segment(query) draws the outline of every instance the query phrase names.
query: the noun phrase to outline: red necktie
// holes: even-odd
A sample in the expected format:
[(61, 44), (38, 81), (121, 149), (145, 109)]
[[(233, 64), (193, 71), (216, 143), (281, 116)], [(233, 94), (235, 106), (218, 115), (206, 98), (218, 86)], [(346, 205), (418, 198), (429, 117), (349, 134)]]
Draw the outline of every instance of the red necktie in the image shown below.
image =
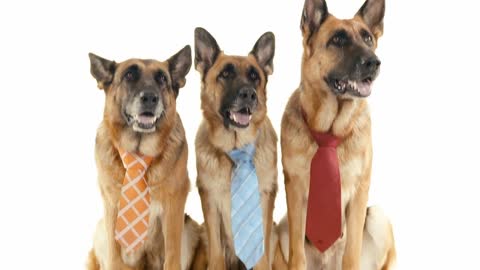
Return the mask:
[(306, 235), (316, 248), (323, 252), (329, 248), (341, 235), (341, 185), (337, 153), (336, 148), (340, 140), (331, 134), (311, 131), (311, 133), (318, 146), (318, 149), (311, 161), (310, 182), (307, 213), (306, 228)]

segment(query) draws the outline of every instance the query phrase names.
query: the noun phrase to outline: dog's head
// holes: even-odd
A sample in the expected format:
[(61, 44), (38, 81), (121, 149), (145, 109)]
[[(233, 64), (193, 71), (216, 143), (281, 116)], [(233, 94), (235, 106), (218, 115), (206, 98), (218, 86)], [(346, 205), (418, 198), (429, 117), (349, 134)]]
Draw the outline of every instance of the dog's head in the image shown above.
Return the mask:
[(187, 46), (166, 61), (162, 62), (154, 60), (132, 59), (119, 63), (105, 59), (91, 53), (89, 54), (91, 65), (91, 73), (98, 83), (98, 87), (106, 92), (105, 112), (104, 116), (111, 124), (118, 125), (124, 128), (129, 128), (138, 133), (148, 133), (155, 132), (160, 126), (164, 117), (173, 117), (176, 111), (175, 100), (181, 87), (185, 85), (185, 78), (191, 66), (191, 46)]
[(195, 33), (195, 67), (202, 77), (202, 107), (205, 117), (211, 121), (219, 121), (223, 123), (225, 128), (242, 129), (249, 127), (252, 123), (257, 124), (266, 117), (266, 86), (268, 76), (272, 74), (275, 45), (274, 35), (270, 32), (263, 34), (256, 43), (248, 56), (230, 56), (223, 53), (212, 35), (202, 28), (196, 28)]
[(378, 40), (383, 32), (383, 20), (385, 9), (385, 0), (367, 0), (353, 18), (348, 20), (340, 20), (329, 14), (325, 0), (305, 0), (301, 23), (304, 49), (302, 76), (304, 80), (314, 85), (320, 85), (320, 89), (341, 98), (366, 97), (370, 95), (372, 84), (379, 72), (380, 61), (375, 52)]

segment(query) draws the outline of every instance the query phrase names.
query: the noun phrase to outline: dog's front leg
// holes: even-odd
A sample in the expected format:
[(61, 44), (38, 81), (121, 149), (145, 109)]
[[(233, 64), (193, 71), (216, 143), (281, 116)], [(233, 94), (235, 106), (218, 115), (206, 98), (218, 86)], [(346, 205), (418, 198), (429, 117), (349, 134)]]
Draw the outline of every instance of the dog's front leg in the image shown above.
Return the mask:
[(164, 193), (159, 195), (164, 209), (162, 217), (162, 226), (164, 239), (165, 255), (164, 270), (181, 270), (181, 241), (184, 224), (184, 208), (188, 191), (183, 191), (177, 191), (172, 193), (167, 191)]
[(271, 269), (271, 261), (270, 254), (271, 242), (270, 244), (272, 234), (273, 224), (273, 213), (275, 198), (275, 191), (266, 193), (264, 192), (261, 196), (263, 204), (262, 204), (264, 227), (264, 255), (254, 268), (254, 270), (267, 270)]
[(105, 206), (105, 211), (105, 215), (104, 215), (106, 231), (107, 251), (106, 270), (117, 270), (121, 268), (122, 262), (120, 254), (120, 247), (115, 239), (115, 230), (117, 215), (117, 211), (116, 207)]
[(360, 260), (364, 227), (367, 207), (369, 184), (369, 180), (362, 179), (355, 195), (349, 203), (346, 210), (347, 232), (347, 237), (345, 249), (343, 257), (342, 270), (360, 270)]
[(288, 219), (289, 229), (289, 253), (288, 270), (306, 270), (306, 261), (304, 244), (305, 238), (306, 215), (308, 191), (308, 187), (307, 185), (309, 177), (308, 175), (299, 174), (299, 172), (292, 174), (289, 171), (285, 170), (285, 183), (287, 202)]
[(118, 212), (118, 208), (117, 207), (120, 196), (120, 186), (116, 186), (112, 176), (105, 172), (103, 164), (99, 164), (99, 179), (103, 179), (103, 181), (99, 181), (99, 184), (102, 196), (104, 208), (104, 219), (106, 247), (106, 253), (105, 270), (115, 270), (122, 269), (123, 262), (121, 256), (120, 250), (121, 248), (115, 239), (115, 230)]
[(199, 193), (201, 198), (202, 208), (204, 214), (205, 224), (205, 228), (207, 233), (208, 245), (208, 270), (226, 270), (225, 259), (221, 242), (220, 227), (220, 218), (218, 210), (208, 191), (199, 187)]

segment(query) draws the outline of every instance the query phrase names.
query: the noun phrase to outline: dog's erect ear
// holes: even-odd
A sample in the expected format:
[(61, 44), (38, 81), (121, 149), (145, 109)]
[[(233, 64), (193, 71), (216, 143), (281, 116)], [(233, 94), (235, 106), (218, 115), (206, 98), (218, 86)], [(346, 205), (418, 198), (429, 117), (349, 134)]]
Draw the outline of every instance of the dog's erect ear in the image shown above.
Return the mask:
[(97, 85), (99, 89), (105, 89), (113, 80), (116, 64), (114, 61), (107, 60), (92, 53), (89, 53), (90, 63), (90, 71), (92, 75), (97, 81)]
[(355, 16), (360, 16), (370, 29), (377, 39), (382, 36), (383, 32), (383, 20), (385, 12), (385, 0), (367, 0), (365, 2)]
[(328, 16), (328, 12), (327, 5), (325, 0), (305, 0), (304, 7), (302, 14), (301, 23), (301, 29), (305, 39), (308, 41), (310, 38), (318, 29)]
[(214, 63), (220, 52), (220, 49), (216, 41), (210, 33), (201, 27), (197, 27), (195, 30), (195, 69), (202, 74), (206, 74), (208, 70)]
[(261, 67), (267, 75), (271, 75), (273, 72), (273, 61), (275, 50), (275, 35), (271, 32), (266, 32), (260, 37), (254, 46), (250, 53), (254, 56)]
[(184, 86), (186, 82), (186, 76), (191, 68), (192, 60), (191, 51), (191, 47), (188, 45), (181, 50), (170, 58), (168, 59), (169, 69), (170, 74), (172, 79), (172, 87), (178, 97), (178, 90)]

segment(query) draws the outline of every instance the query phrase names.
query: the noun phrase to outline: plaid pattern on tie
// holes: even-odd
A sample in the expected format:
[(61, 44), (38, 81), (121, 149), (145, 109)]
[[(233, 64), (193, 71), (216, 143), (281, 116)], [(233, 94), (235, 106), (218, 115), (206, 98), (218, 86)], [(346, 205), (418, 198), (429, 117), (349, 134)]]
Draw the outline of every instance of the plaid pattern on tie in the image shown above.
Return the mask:
[(253, 161), (253, 157), (255, 152), (255, 146), (251, 143), (242, 148), (231, 151), (229, 155), (235, 164), (232, 174), (231, 193), (231, 217), (233, 238), (234, 242), (235, 252), (239, 259), (243, 262), (247, 269), (253, 268), (263, 256), (264, 250), (263, 222), (262, 209), (256, 171)]
[(119, 148), (119, 153), (126, 171), (121, 190), (121, 194), (118, 208), (119, 210), (116, 223), (115, 232), (115, 238), (120, 245), (126, 249), (128, 254), (136, 250), (145, 242), (147, 235), (149, 221), (150, 191), (145, 178), (145, 173), (154, 158), (133, 153), (129, 153)]

